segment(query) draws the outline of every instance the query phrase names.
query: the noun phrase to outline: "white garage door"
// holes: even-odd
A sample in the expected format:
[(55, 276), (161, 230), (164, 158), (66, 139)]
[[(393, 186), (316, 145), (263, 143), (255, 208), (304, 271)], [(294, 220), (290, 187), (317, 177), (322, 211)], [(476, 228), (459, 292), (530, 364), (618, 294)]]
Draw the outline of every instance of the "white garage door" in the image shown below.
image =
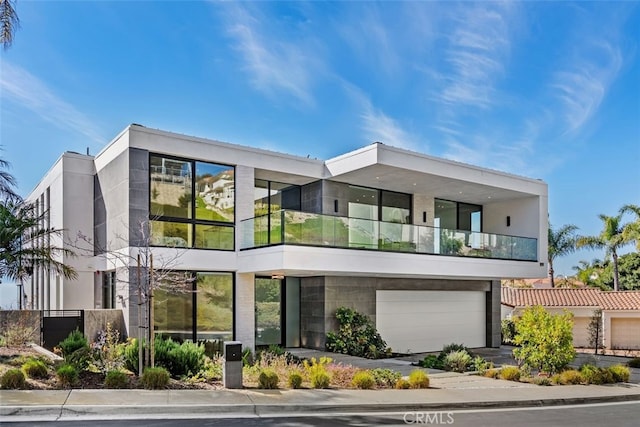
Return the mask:
[(394, 352), (411, 353), (441, 350), (443, 346), (452, 343), (463, 344), (470, 348), (486, 346), (486, 335), (485, 292), (471, 291), (376, 291), (376, 326), (382, 337)]
[(640, 319), (635, 318), (613, 318), (611, 321), (611, 345), (613, 349), (640, 349)]
[[(573, 335), (573, 339), (574, 347), (586, 348), (590, 347), (589, 342), (589, 330), (590, 318), (584, 317), (574, 317)], [(599, 331), (600, 337), (600, 341), (602, 338), (602, 331)]]

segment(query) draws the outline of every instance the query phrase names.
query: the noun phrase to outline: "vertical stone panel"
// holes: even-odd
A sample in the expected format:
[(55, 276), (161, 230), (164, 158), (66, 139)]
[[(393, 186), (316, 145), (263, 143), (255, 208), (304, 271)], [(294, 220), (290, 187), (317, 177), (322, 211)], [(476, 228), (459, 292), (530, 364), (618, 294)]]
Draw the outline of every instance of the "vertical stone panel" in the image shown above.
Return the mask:
[(501, 285), (500, 280), (494, 280), (490, 282), (490, 290), (486, 292), (486, 299), (487, 303), (486, 310), (486, 346), (496, 348), (500, 347), (501, 343)]
[[(344, 217), (348, 216), (349, 190), (349, 185), (344, 183), (324, 180), (323, 182), (322, 199), (322, 213), (330, 215), (335, 215)], [(335, 204), (337, 200), (338, 206), (338, 212), (335, 211)]]
[(236, 274), (235, 287), (235, 340), (241, 342), (243, 348), (247, 347), (255, 350), (255, 275), (251, 273)]
[(302, 278), (300, 292), (300, 313), (301, 345), (304, 347), (324, 350), (326, 342), (325, 315), (325, 277), (313, 277), (311, 278)]
[(317, 181), (307, 184), (301, 187), (301, 210), (305, 212), (318, 213), (322, 213), (322, 181)]

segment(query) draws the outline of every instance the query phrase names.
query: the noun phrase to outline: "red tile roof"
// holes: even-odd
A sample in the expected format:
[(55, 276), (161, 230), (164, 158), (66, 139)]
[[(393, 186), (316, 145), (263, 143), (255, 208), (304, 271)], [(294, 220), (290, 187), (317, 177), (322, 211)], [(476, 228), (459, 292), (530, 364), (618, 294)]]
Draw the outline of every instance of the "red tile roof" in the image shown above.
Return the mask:
[(536, 305), (540, 305), (544, 307), (598, 307), (604, 310), (640, 310), (640, 291), (608, 291), (604, 292), (594, 288), (573, 289), (569, 288), (537, 289), (502, 287), (502, 304), (513, 307), (523, 307)]

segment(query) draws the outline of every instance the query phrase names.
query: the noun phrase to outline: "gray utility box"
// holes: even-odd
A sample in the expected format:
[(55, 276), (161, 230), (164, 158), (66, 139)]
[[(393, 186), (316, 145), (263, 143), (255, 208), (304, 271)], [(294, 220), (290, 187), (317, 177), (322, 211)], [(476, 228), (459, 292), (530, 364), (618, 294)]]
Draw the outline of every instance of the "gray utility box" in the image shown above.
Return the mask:
[(237, 341), (225, 341), (224, 346), (223, 381), (223, 387), (230, 389), (240, 389), (243, 387), (242, 382), (242, 351), (241, 342)]

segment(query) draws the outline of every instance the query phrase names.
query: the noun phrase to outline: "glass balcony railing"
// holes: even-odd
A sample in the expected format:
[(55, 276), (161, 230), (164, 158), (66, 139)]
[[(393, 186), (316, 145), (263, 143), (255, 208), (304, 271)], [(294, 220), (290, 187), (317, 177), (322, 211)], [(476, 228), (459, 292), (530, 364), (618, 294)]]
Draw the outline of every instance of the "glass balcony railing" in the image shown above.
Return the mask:
[(370, 250), (487, 258), (530, 261), (537, 261), (537, 239), (533, 238), (513, 236), (394, 223), (285, 210), (241, 221), (240, 231), (242, 235), (241, 250), (281, 244), (343, 248), (366, 249)]

